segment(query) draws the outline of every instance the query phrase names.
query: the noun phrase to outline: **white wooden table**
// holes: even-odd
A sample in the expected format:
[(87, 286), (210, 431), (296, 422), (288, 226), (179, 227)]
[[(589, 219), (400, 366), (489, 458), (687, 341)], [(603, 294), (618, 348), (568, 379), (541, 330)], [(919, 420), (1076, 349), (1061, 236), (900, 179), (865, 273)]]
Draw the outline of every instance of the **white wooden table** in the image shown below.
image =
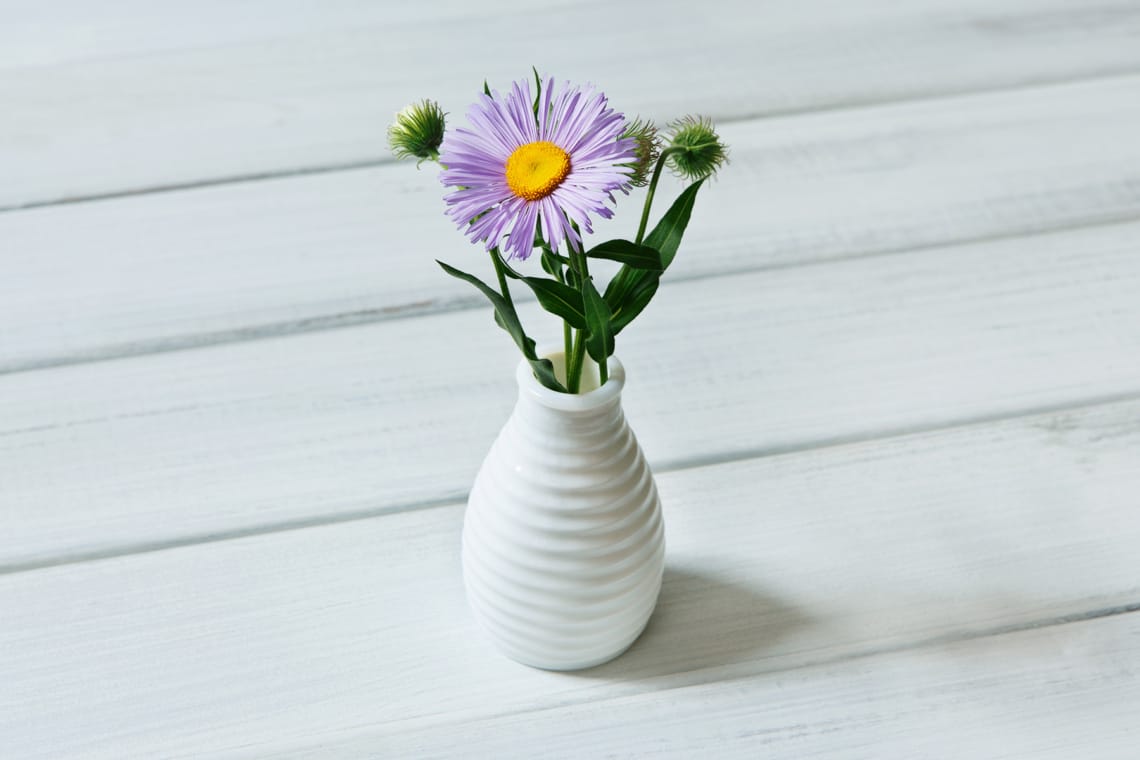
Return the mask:
[[(303, 757), (1140, 758), (1140, 3), (1135, 0), (733, 0), (636, 2), (283, 2), (103, 3), (3, 0), (0, 28), (0, 758)], [(644, 637), (619, 661), (577, 675), (534, 671), (502, 659), (475, 635), (463, 598), (457, 551), (466, 488), (513, 402), (515, 351), (475, 292), (437, 271), (435, 257), (478, 270), (486, 260), (444, 219), (436, 172), (392, 163), (383, 136), (392, 112), (411, 100), (434, 96), (457, 118), (486, 78), (501, 88), (534, 65), (557, 77), (599, 83), (619, 109), (663, 121), (690, 111), (713, 115), (732, 149), (730, 166), (700, 196), (684, 248), (652, 306), (618, 343), (629, 376), (625, 409), (657, 473), (668, 526), (668, 567), (659, 607)], [(635, 200), (600, 234), (632, 232)]]

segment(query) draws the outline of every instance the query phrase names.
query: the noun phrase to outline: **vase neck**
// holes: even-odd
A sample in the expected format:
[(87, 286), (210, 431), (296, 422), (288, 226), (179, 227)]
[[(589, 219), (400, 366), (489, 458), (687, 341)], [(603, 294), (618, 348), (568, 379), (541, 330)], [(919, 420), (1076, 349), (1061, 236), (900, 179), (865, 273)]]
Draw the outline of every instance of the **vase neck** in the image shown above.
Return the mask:
[(583, 434), (620, 424), (622, 418), (621, 401), (620, 395), (614, 394), (607, 402), (578, 409), (550, 406), (526, 391), (520, 391), (515, 410), (515, 415), (532, 426), (566, 435)]
[[(519, 392), (516, 414), (545, 428), (561, 428), (567, 433), (577, 430), (584, 432), (621, 423), (621, 394), (624, 386), (625, 374), (623, 364), (613, 356), (609, 359), (609, 376), (606, 383), (586, 393), (574, 394), (561, 393), (545, 387), (535, 378), (528, 362), (521, 361), (517, 374)], [(560, 351), (551, 351), (542, 355), (554, 362), (557, 368), (564, 357)]]

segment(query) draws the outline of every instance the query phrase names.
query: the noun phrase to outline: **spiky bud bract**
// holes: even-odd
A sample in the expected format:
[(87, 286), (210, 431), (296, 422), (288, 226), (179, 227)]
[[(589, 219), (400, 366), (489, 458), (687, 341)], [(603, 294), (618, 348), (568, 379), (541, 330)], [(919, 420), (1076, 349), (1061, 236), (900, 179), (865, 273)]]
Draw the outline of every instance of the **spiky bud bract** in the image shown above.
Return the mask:
[(712, 176), (727, 160), (726, 148), (715, 131), (711, 119), (698, 116), (685, 116), (669, 126), (668, 162), (676, 174), (692, 181), (698, 181)]
[(630, 178), (631, 184), (637, 188), (648, 184), (650, 174), (659, 156), (660, 150), (660, 139), (656, 126), (651, 122), (637, 118), (628, 125), (622, 137), (624, 139), (633, 139), (635, 143), (636, 162), (630, 165), (634, 171)]
[(387, 135), (390, 147), (395, 156), (400, 159), (414, 157), (422, 160), (437, 160), (444, 136), (446, 115), (435, 101), (425, 100), (407, 106), (397, 114), (394, 123), (389, 127)]

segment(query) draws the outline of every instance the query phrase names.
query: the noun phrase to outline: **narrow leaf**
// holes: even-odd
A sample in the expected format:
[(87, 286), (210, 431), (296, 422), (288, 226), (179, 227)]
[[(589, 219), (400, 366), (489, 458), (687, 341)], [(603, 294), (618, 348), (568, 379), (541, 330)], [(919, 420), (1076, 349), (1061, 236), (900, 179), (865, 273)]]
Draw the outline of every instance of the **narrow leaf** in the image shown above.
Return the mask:
[(530, 287), (545, 310), (562, 318), (573, 327), (580, 329), (586, 328), (586, 318), (583, 307), (583, 302), (581, 293), (568, 286), (554, 280), (532, 277), (525, 277), (521, 280)]
[(517, 280), (521, 280), (526, 277), (511, 267), (506, 258), (503, 257), (500, 252), (496, 249), (495, 254), (497, 256), (499, 263), (508, 277)]
[[(541, 358), (533, 357), (527, 357), (535, 377), (539, 380), (541, 384), (548, 388), (559, 392), (568, 393), (567, 389), (557, 378), (555, 374), (553, 364), (549, 359)], [(530, 340), (531, 348), (530, 353), (534, 355), (534, 342)]]
[(613, 311), (616, 311), (632, 289), (645, 275), (650, 274), (648, 270), (639, 270), (623, 265), (619, 271), (610, 281), (604, 293), (604, 298)]
[(561, 392), (567, 392), (566, 388), (556, 379), (552, 363), (547, 359), (541, 359), (537, 356), (535, 341), (527, 336), (513, 306), (497, 292), (477, 277), (437, 260), (442, 269), (450, 275), (473, 285), (484, 294), (493, 305), (496, 323), (510, 334), (531, 366), (537, 379), (546, 387)]
[(613, 333), (616, 335), (638, 316), (648, 304), (655, 294), (660, 282), (660, 274), (655, 272), (641, 272), (639, 277), (624, 296), (622, 302), (613, 310), (612, 325)]
[(626, 265), (637, 269), (659, 271), (663, 270), (661, 254), (649, 245), (638, 245), (626, 240), (616, 239), (601, 243), (585, 253), (588, 257), (618, 261)]
[(504, 260), (500, 257), (500, 261), (507, 276), (524, 283), (534, 292), (538, 301), (547, 311), (560, 317), (577, 329), (585, 329), (585, 316), (583, 311), (581, 294), (575, 289), (555, 280), (525, 276), (516, 271)]
[(560, 259), (548, 249), (544, 249), (541, 255), (541, 264), (544, 271), (553, 276), (560, 282), (564, 282), (563, 269)]
[(600, 363), (611, 355), (614, 350), (614, 334), (611, 324), (611, 310), (590, 279), (585, 279), (583, 283), (582, 294), (586, 319), (586, 348), (591, 358)]
[(527, 351), (527, 338), (513, 306), (504, 299), (502, 295), (474, 275), (455, 268), (441, 261), (436, 260), (438, 264), (450, 275), (473, 285), (489, 299), (494, 307), (496, 322), (510, 334), (525, 355)]
[(692, 184), (681, 193), (655, 227), (644, 240), (644, 244), (660, 252), (662, 269), (667, 269), (675, 256), (690, 218), (697, 193), (705, 180), (701, 180)]
[[(607, 286), (604, 297), (613, 312), (614, 334), (618, 333), (642, 311), (654, 295), (659, 284), (659, 273), (635, 269), (625, 263)], [(644, 241), (644, 245), (658, 251), (661, 258), (662, 270), (666, 269), (675, 257), (691, 215), (696, 196), (704, 180), (691, 184), (681, 193)]]

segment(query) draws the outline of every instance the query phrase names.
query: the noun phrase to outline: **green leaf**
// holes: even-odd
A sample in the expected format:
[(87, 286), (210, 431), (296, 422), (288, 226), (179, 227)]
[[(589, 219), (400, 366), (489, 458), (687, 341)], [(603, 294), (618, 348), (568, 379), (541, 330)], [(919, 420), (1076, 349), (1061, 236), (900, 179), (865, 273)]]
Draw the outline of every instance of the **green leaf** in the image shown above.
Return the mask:
[[(682, 192), (659, 222), (646, 238), (643, 244), (659, 252), (661, 258), (662, 270), (668, 267), (674, 258), (690, 218), (696, 195), (703, 181), (701, 180), (691, 185)], [(610, 282), (606, 290), (606, 301), (616, 311), (620, 304), (624, 302), (634, 288), (646, 280), (641, 273), (625, 264)]]
[(524, 354), (528, 353), (527, 338), (513, 306), (504, 299), (502, 295), (474, 275), (459, 270), (441, 261), (436, 261), (445, 272), (474, 286), (488, 298), (494, 307), (496, 322), (510, 334)]
[(492, 95), (489, 86), (486, 79), (484, 81), (483, 88), (484, 94), (491, 98)]
[(626, 240), (616, 239), (601, 243), (585, 253), (588, 257), (618, 261), (626, 265), (637, 269), (659, 271), (663, 270), (661, 254), (649, 245), (638, 245)]
[[(536, 378), (543, 385), (548, 388), (559, 392), (568, 393), (567, 389), (556, 377), (553, 364), (549, 359), (539, 358), (536, 356), (528, 356), (527, 358)], [(531, 354), (534, 354), (534, 342), (530, 340), (531, 346)]]
[(497, 258), (497, 260), (507, 276), (513, 279), (520, 280), (525, 276), (518, 272), (511, 267), (506, 258), (502, 256), (500, 251), (496, 248), (491, 254)]
[(654, 272), (642, 271), (625, 294), (623, 299), (613, 311), (612, 320), (612, 328), (615, 335), (636, 318), (652, 299), (660, 283), (660, 273)]
[(579, 329), (586, 329), (586, 317), (583, 306), (583, 301), (581, 293), (566, 285), (556, 281), (544, 278), (525, 277), (520, 280), (530, 287), (545, 310), (562, 318), (573, 327)]
[(614, 350), (614, 334), (611, 324), (611, 310), (590, 279), (586, 279), (583, 283), (582, 294), (585, 308), (586, 324), (586, 348), (591, 358), (600, 363), (611, 355)]
[(697, 193), (705, 180), (703, 179), (692, 184), (681, 193), (655, 227), (644, 240), (644, 244), (660, 252), (663, 271), (668, 268), (675, 256), (690, 218)]
[(544, 249), (541, 255), (541, 264), (544, 271), (553, 276), (561, 282), (564, 282), (562, 259), (548, 249)]
[[(614, 334), (618, 333), (636, 317), (648, 305), (659, 285), (660, 272), (635, 269), (625, 263), (606, 288), (604, 299), (612, 310)], [(659, 252), (663, 271), (667, 268), (675, 257), (691, 215), (697, 193), (705, 180), (701, 180), (692, 184), (681, 193), (644, 241), (644, 245)]]
[(500, 256), (500, 262), (507, 276), (525, 283), (535, 294), (537, 299), (545, 310), (560, 317), (577, 329), (584, 329), (586, 325), (581, 295), (577, 290), (555, 280), (525, 276), (516, 271)]
[(644, 276), (651, 273), (647, 270), (639, 270), (623, 265), (619, 271), (610, 281), (604, 293), (604, 298), (610, 307), (615, 313), (633, 288)]
[(536, 377), (545, 387), (561, 392), (568, 392), (555, 376), (553, 366), (549, 359), (541, 359), (537, 356), (535, 341), (527, 336), (512, 304), (501, 295), (477, 277), (437, 260), (442, 269), (450, 275), (473, 285), (490, 300), (494, 308), (496, 323), (510, 334), (533, 369)]

